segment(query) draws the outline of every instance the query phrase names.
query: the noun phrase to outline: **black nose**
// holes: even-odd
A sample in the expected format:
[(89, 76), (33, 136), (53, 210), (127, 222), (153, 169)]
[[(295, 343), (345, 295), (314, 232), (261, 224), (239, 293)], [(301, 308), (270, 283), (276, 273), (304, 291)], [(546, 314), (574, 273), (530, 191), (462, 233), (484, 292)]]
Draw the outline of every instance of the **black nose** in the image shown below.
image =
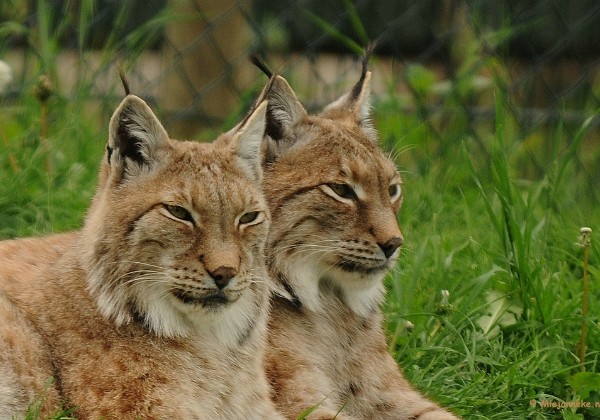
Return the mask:
[(229, 283), (232, 278), (237, 274), (237, 269), (230, 267), (222, 266), (217, 268), (217, 269), (213, 271), (209, 271), (209, 274), (213, 279), (217, 287), (221, 289), (225, 288)]
[(386, 258), (389, 258), (403, 243), (403, 238), (401, 237), (393, 237), (383, 244), (378, 244), (379, 246), (382, 250)]

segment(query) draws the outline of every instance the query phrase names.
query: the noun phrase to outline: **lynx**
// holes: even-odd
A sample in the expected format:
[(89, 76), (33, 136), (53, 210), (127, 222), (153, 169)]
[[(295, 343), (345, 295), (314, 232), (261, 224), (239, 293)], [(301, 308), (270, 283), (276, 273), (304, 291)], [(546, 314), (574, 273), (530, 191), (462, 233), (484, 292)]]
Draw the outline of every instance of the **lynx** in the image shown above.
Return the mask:
[(270, 219), (268, 208), (260, 189), (262, 175), (260, 151), (265, 124), (266, 104), (257, 107), (237, 128), (221, 136), (228, 139), (228, 146), (171, 140), (144, 100), (129, 94), (115, 111), (110, 123), (107, 149), (101, 167), (97, 190), (81, 231), (39, 239), (20, 239), (0, 242), (0, 414), (22, 417), (31, 401), (42, 401), (42, 415), (52, 414), (59, 406), (72, 407), (77, 418), (221, 418), (282, 419), (271, 402), (263, 364), (270, 286), (263, 255)]
[(402, 376), (394, 359), (388, 354), (379, 305), (384, 297), (383, 276), (396, 262), (403, 240), (396, 217), (403, 198), (402, 181), (395, 166), (378, 147), (378, 137), (369, 119), (369, 86), (371, 74), (367, 69), (368, 52), (363, 61), (362, 76), (350, 92), (328, 106), (318, 115), (308, 115), (285, 79), (270, 72), (263, 64), (255, 61), (271, 79), (258, 101), (268, 99), (266, 139), (267, 146), (263, 187), (271, 211), (272, 223), (267, 243), (268, 268), (281, 290), (273, 299), (269, 325), (269, 343), (267, 353), (267, 371), (276, 405), (290, 419), (310, 407), (316, 407), (308, 419), (455, 419), (457, 418), (416, 392)]

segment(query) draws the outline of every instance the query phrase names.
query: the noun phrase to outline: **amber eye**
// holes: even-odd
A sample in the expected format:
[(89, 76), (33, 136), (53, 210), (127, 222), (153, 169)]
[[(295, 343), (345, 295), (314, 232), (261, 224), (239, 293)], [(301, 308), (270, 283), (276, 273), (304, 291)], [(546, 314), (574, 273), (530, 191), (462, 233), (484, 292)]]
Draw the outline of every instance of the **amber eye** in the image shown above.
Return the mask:
[(389, 186), (388, 191), (391, 198), (393, 200), (399, 197), (401, 192), (401, 188), (399, 184), (393, 184)]
[(341, 183), (330, 183), (326, 185), (336, 194), (341, 198), (350, 199), (354, 199), (357, 197), (355, 192), (352, 187), (347, 184)]
[(181, 220), (193, 222), (193, 219), (190, 213), (184, 208), (180, 206), (172, 205), (167, 205), (166, 203), (165, 207), (168, 212), (173, 216), (176, 218)]
[(242, 224), (249, 224), (256, 221), (257, 220), (260, 213), (259, 211), (251, 211), (253, 212), (248, 212), (242, 215), (239, 219), (239, 223)]

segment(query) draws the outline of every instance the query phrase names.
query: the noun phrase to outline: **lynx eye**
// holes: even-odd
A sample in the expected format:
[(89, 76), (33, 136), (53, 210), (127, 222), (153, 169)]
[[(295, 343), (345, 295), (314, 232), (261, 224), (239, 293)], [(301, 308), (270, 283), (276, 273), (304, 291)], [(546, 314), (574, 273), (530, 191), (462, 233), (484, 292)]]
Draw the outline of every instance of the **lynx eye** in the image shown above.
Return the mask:
[(391, 199), (393, 201), (399, 197), (401, 193), (401, 188), (399, 184), (393, 184), (388, 187), (388, 192)]
[(244, 213), (239, 219), (239, 224), (242, 225), (246, 225), (255, 224), (260, 222), (259, 217), (261, 215), (261, 211), (252, 211), (250, 212)]
[(193, 219), (190, 213), (184, 208), (180, 206), (172, 205), (165, 204), (165, 207), (168, 212), (174, 217), (181, 220), (193, 222)]
[(343, 183), (330, 183), (326, 185), (337, 195), (342, 198), (349, 199), (353, 199), (357, 198), (356, 194), (352, 187), (347, 184)]

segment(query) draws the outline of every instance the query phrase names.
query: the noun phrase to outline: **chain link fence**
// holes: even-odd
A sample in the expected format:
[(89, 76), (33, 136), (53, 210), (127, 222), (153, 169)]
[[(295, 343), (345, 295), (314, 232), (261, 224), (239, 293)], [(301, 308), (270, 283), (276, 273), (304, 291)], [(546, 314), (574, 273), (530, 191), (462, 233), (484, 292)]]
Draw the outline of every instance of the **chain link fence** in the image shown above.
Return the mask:
[(370, 41), (379, 40), (372, 66), (377, 99), (395, 98), (401, 112), (414, 115), (430, 128), (428, 133), (443, 144), (449, 125), (461, 122), (475, 145), (484, 143), (494, 116), (494, 94), (503, 92), (520, 138), (527, 139), (535, 130), (561, 121), (573, 131), (600, 106), (600, 3), (596, 0), (419, 0), (339, 0), (327, 2), (314, 0), (249, 1), (237, 0), (140, 0), (24, 1), (6, 0), (0, 7), (0, 58), (12, 67), (13, 79), (1, 95), (5, 102), (31, 87), (39, 74), (48, 73), (65, 95), (80, 95), (83, 89), (96, 100), (120, 95), (114, 64), (119, 61), (128, 73), (134, 91), (157, 105), (169, 131), (176, 137), (193, 137), (203, 127), (225, 123), (228, 116), (245, 108), (266, 80), (246, 59), (251, 52), (261, 55), (276, 70), (284, 74), (309, 108), (316, 108), (334, 99), (355, 82), (359, 69), (360, 48)]

